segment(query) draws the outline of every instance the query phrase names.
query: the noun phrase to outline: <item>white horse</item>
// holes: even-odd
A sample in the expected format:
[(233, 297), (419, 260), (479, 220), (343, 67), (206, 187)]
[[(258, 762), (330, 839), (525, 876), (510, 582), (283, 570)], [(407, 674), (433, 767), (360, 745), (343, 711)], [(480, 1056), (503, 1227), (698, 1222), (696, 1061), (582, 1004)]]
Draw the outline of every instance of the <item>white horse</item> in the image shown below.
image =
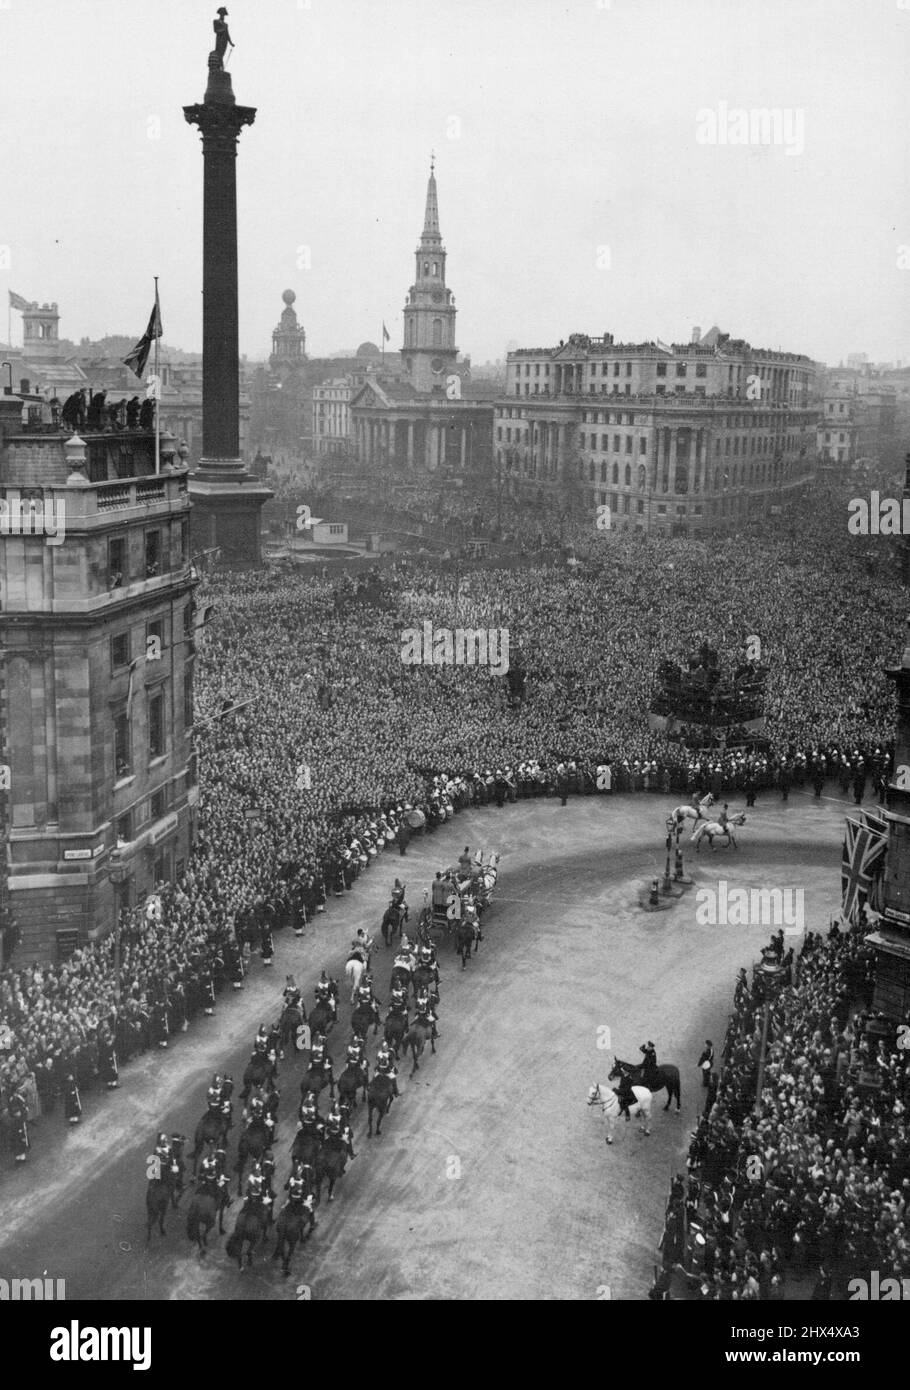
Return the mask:
[[(605, 1083), (595, 1083), (589, 1088), (587, 1106), (600, 1104), (607, 1129), (606, 1143), (612, 1146), (614, 1125), (621, 1112), (621, 1103), (618, 1093)], [(640, 1127), (645, 1136), (650, 1135), (650, 1121), (653, 1098), (652, 1092), (644, 1087), (635, 1085), (631, 1088), (636, 1101), (629, 1107), (629, 1115), (639, 1115)]]
[(353, 1003), (362, 980), (368, 969), (368, 962), (370, 950), (373, 944), (372, 938), (368, 938), (364, 944), (353, 947), (344, 967), (346, 979), (351, 987), (351, 1002)]
[(691, 819), (697, 822), (707, 819), (706, 814), (707, 809), (713, 804), (713, 797), (711, 793), (707, 793), (697, 804), (682, 804), (674, 808), (671, 815), (676, 827), (677, 831), (681, 830), (686, 819)]
[(736, 838), (733, 832), (733, 827), (741, 827), (746, 821), (746, 816), (744, 812), (740, 812), (729, 818), (726, 827), (718, 821), (705, 821), (697, 825), (691, 837), (691, 841), (699, 852), (702, 839), (706, 836), (713, 851), (714, 847), (713, 840), (717, 837), (726, 837), (728, 845), (737, 848)]

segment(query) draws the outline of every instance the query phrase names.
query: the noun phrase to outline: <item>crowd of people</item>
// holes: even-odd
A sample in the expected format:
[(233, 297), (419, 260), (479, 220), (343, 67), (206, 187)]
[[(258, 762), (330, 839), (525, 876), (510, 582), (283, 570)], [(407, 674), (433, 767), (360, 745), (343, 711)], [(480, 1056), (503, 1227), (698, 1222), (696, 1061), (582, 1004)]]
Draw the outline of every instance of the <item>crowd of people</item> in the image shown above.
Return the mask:
[(834, 923), (826, 937), (810, 932), (769, 1007), (768, 1045), (759, 1106), (758, 1086), (765, 995), (759, 970), (751, 987), (740, 970), (721, 1074), (706, 1091), (705, 1110), (690, 1144), (687, 1181), (680, 1174), (671, 1191), (662, 1250), (666, 1269), (660, 1288), (669, 1289), (671, 1268), (687, 1274), (694, 1296), (712, 1300), (764, 1300), (790, 1297), (801, 1282), (814, 1299), (846, 1298), (851, 1280), (910, 1275), (910, 1052), (902, 1047), (904, 1033), (872, 1012), (872, 956), (861, 931), (844, 933)]
[[(208, 576), (201, 599), (216, 605), (197, 660), (195, 741), (201, 791), (195, 852), (180, 883), (161, 886), (154, 905), (139, 904), (122, 927), (118, 958), (112, 940), (85, 945), (63, 964), (18, 968), (15, 959), (0, 977), (0, 1104), (31, 1085), (45, 1106), (96, 1078), (115, 1085), (117, 1063), (185, 1028), (195, 1012), (212, 1008), (218, 987), (237, 979), (238, 940), (285, 925), (300, 929), (369, 837), (406, 837), (409, 813), (418, 809), (431, 826), (462, 806), (540, 795), (598, 794), (637, 790), (683, 795), (739, 788), (749, 797), (837, 777), (858, 798), (882, 790), (890, 756), (894, 693), (881, 668), (900, 645), (904, 598), (898, 583), (869, 572), (864, 554), (781, 540), (716, 539), (700, 541), (617, 534), (605, 546), (592, 543), (579, 566), (449, 569), (425, 560), (401, 559), (384, 569), (377, 603), (330, 573)], [(649, 710), (660, 660), (679, 662), (705, 641), (732, 661), (757, 637), (767, 674), (767, 740), (753, 747), (691, 748), (650, 727)], [(520, 689), (483, 666), (403, 664), (402, 633), (430, 622), (434, 628), (500, 629), (508, 633), (511, 662), (525, 673)]]

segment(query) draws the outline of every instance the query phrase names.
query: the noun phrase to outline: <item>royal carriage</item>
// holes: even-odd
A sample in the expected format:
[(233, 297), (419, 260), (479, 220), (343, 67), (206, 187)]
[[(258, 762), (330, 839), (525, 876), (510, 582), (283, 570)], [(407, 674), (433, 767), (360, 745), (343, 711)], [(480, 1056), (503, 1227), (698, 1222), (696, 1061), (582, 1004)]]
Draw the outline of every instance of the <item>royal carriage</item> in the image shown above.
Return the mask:
[(482, 852), (478, 851), (469, 867), (461, 864), (450, 868), (435, 879), (431, 886), (429, 901), (425, 903), (418, 926), (418, 934), (428, 940), (431, 934), (448, 935), (455, 931), (459, 922), (465, 917), (473, 914), (479, 917), (491, 903), (497, 876), (499, 855), (493, 851), (485, 864)]

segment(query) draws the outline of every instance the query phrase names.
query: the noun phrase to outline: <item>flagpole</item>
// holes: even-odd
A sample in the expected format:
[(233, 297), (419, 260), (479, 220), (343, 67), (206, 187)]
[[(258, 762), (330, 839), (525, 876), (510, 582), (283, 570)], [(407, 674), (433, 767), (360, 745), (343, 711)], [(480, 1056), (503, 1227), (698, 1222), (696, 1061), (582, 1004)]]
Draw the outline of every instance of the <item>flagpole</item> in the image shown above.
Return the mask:
[(155, 275), (155, 327), (156, 331), (155, 340), (155, 379), (156, 383), (155, 392), (155, 470), (156, 476), (160, 471), (160, 402), (161, 386), (159, 368), (160, 314), (158, 292), (158, 277)]

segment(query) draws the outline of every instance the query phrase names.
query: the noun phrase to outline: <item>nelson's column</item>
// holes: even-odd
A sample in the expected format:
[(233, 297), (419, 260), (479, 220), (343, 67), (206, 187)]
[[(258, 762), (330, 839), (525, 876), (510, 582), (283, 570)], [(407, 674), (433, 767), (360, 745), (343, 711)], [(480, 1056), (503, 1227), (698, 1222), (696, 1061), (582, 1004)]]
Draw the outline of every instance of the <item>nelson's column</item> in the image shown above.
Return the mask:
[(255, 121), (255, 108), (237, 106), (229, 73), (224, 70), (224, 58), (231, 41), (226, 21), (227, 9), (221, 8), (214, 22), (216, 44), (208, 59), (208, 81), (203, 103), (184, 107), (185, 120), (201, 130), (204, 165), (203, 260), (203, 455), (190, 481), (194, 551), (218, 547), (224, 564), (239, 566), (256, 564), (261, 560), (260, 509), (273, 494), (246, 471), (239, 455), (239, 360), (236, 175), (237, 143), (242, 127)]

